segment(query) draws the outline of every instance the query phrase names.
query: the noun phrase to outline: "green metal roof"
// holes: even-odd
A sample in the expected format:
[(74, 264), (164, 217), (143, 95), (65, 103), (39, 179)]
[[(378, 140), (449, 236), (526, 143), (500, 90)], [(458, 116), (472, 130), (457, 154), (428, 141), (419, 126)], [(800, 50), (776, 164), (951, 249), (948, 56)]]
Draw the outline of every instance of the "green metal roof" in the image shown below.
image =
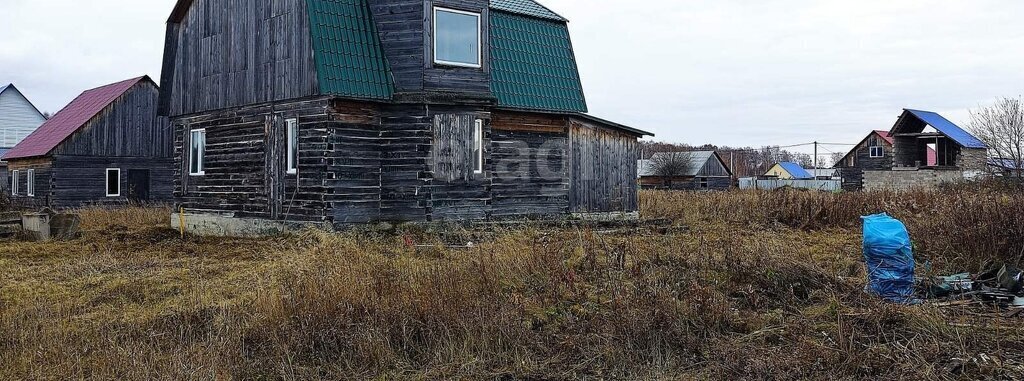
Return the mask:
[(391, 99), (394, 89), (390, 70), (384, 55), (372, 15), (366, 0), (306, 0), (310, 19), (310, 27), (320, 91), (323, 94), (375, 99)]
[(587, 108), (566, 22), (554, 21), (499, 11), (491, 12), (491, 39), (492, 91), (500, 106), (514, 108), (549, 111), (586, 112)]
[(564, 22), (568, 20), (552, 11), (544, 6), (532, 0), (490, 0), (490, 7), (494, 9), (536, 17), (560, 21)]

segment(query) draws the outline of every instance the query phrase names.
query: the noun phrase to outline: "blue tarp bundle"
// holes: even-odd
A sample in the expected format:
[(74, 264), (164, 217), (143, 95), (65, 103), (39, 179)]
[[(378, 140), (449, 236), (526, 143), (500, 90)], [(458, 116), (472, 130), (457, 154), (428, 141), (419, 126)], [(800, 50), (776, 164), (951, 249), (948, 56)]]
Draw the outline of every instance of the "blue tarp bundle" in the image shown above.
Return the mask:
[(913, 255), (912, 245), (908, 231), (903, 223), (883, 213), (862, 218), (864, 223), (864, 245), (863, 249), (869, 278), (867, 291), (893, 302), (904, 303), (914, 303), (914, 277), (915, 263)]

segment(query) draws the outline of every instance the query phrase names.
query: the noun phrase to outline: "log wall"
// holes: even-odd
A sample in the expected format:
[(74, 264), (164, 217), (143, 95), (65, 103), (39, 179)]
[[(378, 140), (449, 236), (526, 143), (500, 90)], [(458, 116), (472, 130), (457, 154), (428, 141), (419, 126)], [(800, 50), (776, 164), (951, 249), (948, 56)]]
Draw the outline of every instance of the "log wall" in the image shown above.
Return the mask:
[[(291, 221), (325, 221), (340, 226), (378, 221), (406, 221), (485, 220), (563, 215), (570, 211), (571, 189), (584, 204), (574, 211), (613, 211), (636, 210), (636, 180), (636, 168), (625, 163), (635, 163), (638, 152), (636, 138), (609, 129), (574, 123), (576, 142), (570, 144), (569, 117), (491, 110), (476, 106), (432, 106), (421, 104), (375, 104), (316, 97), (300, 101), (261, 105), (175, 120), (176, 156), (175, 193), (179, 205), (191, 211)], [(205, 176), (188, 176), (187, 150), (190, 129), (205, 128), (207, 136)], [(285, 120), (296, 117), (299, 124), (300, 155), (298, 174), (285, 174)], [(484, 125), (484, 172), (473, 173), (472, 136), (476, 119)], [(571, 144), (590, 166), (575, 179), (586, 187), (573, 188), (570, 180)], [(622, 169), (625, 173), (600, 173)]]

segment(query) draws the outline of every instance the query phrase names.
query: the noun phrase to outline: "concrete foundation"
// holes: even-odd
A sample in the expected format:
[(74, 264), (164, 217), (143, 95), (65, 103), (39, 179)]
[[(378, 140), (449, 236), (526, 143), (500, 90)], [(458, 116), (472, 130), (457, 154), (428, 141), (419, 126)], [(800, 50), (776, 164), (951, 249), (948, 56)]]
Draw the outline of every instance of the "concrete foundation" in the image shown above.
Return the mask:
[(640, 219), (640, 212), (607, 212), (605, 213), (574, 213), (572, 216), (573, 219), (582, 221), (601, 222), (628, 221), (636, 221)]
[(329, 225), (317, 223), (293, 223), (252, 218), (241, 218), (211, 214), (184, 213), (186, 214), (173, 213), (171, 217), (171, 227), (180, 231), (183, 220), (186, 233), (204, 236), (235, 237), (260, 237), (278, 235), (291, 231), (295, 231), (309, 228), (327, 230), (331, 229)]
[(944, 183), (950, 183), (966, 181), (972, 179), (964, 171), (944, 170), (893, 170), (891, 171), (864, 171), (863, 183), (865, 191), (896, 190), (898, 191), (916, 189), (933, 189)]

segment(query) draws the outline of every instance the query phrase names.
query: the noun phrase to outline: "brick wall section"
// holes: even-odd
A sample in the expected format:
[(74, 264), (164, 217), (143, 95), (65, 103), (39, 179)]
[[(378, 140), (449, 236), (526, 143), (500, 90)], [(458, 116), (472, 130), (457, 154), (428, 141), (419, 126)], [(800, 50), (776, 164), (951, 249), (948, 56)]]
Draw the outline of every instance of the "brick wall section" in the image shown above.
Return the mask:
[(982, 149), (969, 149), (965, 148), (960, 150), (960, 153), (957, 158), (957, 164), (960, 169), (966, 172), (985, 172), (987, 169), (988, 154), (986, 150)]
[(950, 183), (965, 180), (965, 173), (960, 171), (934, 170), (915, 170), (901, 171), (896, 170), (892, 171), (864, 171), (863, 179), (864, 185), (864, 190), (868, 191), (889, 190), (907, 190), (919, 188), (934, 188), (943, 183)]

